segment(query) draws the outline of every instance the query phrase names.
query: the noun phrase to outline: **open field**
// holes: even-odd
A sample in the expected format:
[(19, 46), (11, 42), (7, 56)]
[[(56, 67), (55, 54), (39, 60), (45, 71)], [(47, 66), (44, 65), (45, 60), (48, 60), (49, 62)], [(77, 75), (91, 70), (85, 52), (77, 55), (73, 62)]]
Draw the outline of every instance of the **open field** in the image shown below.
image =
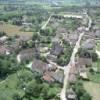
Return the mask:
[(22, 35), (20, 34), (24, 35), (28, 36), (26, 35), (31, 36), (32, 36), (33, 32), (23, 32), (19, 30), (23, 27), (19, 26), (17, 26), (9, 24), (3, 23), (4, 24), (0, 24), (0, 31), (2, 31), (6, 32), (8, 36), (13, 36), (17, 34), (18, 35)]
[(100, 84), (100, 60), (95, 61), (97, 62), (93, 62), (92, 66), (93, 68), (97, 68), (97, 71), (99, 72), (88, 72), (88, 76), (91, 81), (96, 83)]
[(100, 84), (99, 84), (92, 82), (84, 82), (84, 86), (86, 90), (93, 98), (93, 100), (100, 100)]

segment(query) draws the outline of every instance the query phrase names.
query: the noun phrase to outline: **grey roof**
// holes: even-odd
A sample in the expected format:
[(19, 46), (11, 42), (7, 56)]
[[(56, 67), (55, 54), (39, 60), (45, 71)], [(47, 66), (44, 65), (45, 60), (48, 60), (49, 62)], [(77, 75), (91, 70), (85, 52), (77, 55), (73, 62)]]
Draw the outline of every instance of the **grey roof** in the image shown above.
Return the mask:
[(95, 32), (95, 36), (98, 38), (100, 38), (100, 30), (98, 30)]
[(48, 70), (48, 64), (40, 60), (34, 59), (32, 66), (32, 71), (37, 72), (41, 74), (42, 74), (46, 71)]
[(38, 56), (39, 55), (39, 51), (35, 48), (31, 48), (33, 49), (27, 49), (23, 50), (19, 53), (20, 55), (21, 60), (28, 60), (33, 58), (34, 57)]
[(58, 82), (63, 83), (64, 75), (63, 71), (59, 71), (61, 70), (55, 72), (51, 72), (51, 76)]
[(82, 44), (82, 48), (87, 49), (91, 49), (95, 48), (95, 41), (93, 39), (89, 39), (83, 42), (85, 43)]

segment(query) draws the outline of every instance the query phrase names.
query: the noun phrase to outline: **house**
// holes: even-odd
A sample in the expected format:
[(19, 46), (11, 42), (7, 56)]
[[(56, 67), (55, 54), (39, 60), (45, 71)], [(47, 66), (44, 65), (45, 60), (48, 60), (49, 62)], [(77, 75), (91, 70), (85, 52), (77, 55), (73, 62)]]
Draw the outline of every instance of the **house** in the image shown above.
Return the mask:
[(88, 80), (86, 79), (88, 79), (87, 72), (88, 71), (86, 67), (87, 66), (91, 65), (92, 63), (92, 59), (88, 58), (79, 58), (77, 64), (76, 62), (76, 67), (77, 67), (80, 78)]
[(2, 36), (1, 38), (0, 36), (0, 41), (3, 42), (4, 42), (9, 38), (6, 36)]
[(88, 65), (86, 66), (92, 65), (92, 58), (82, 58), (82, 57), (78, 59), (78, 64), (81, 65), (86, 65), (84, 66)]
[(18, 39), (16, 39), (20, 42), (26, 42), (32, 39), (30, 38), (32, 37), (24, 35), (20, 35)]
[(77, 40), (78, 40), (79, 35), (75, 33), (76, 34), (68, 34), (68, 40), (71, 45), (75, 45)]
[(50, 84), (54, 82), (55, 82), (55, 81), (54, 77), (53, 79), (50, 72), (46, 72), (43, 76), (42, 79)]
[(82, 45), (82, 47), (83, 49), (92, 50), (95, 48), (95, 41), (93, 39), (89, 39), (85, 41), (84, 41)]
[(48, 70), (48, 64), (40, 60), (34, 59), (33, 62), (32, 66), (32, 70), (33, 72), (37, 72), (42, 75)]
[(58, 70), (54, 72), (51, 72), (51, 77), (53, 77), (54, 78), (56, 82), (63, 83), (64, 78), (64, 74), (63, 71), (59, 70)]
[(20, 51), (19, 56), (20, 54), (20, 60), (23, 61), (33, 59), (33, 57), (38, 57), (40, 54), (38, 50), (39, 49), (33, 48), (29, 49), (31, 48)]
[(75, 92), (74, 92), (72, 88), (70, 88), (69, 90), (68, 88), (66, 95), (67, 93), (67, 100), (76, 100), (76, 96), (77, 96)]
[(57, 60), (57, 56), (50, 54), (47, 55), (47, 60), (49, 60), (53, 62), (56, 62)]
[(43, 76), (42, 79), (49, 83), (57, 82), (62, 83), (63, 83), (64, 75), (63, 71), (56, 70), (58, 71), (46, 71)]
[(96, 30), (95, 34), (94, 32), (96, 38), (100, 38), (100, 30)]
[(85, 65), (80, 65), (78, 68), (79, 74), (82, 79), (88, 79), (87, 73), (87, 69)]
[(4, 45), (0, 45), (0, 55), (7, 55), (11, 53), (9, 51)]
[(64, 49), (58, 42), (54, 42), (50, 51), (50, 54), (57, 56), (62, 53)]
[(67, 33), (67, 29), (63, 27), (58, 27), (56, 31), (57, 34), (63, 33)]

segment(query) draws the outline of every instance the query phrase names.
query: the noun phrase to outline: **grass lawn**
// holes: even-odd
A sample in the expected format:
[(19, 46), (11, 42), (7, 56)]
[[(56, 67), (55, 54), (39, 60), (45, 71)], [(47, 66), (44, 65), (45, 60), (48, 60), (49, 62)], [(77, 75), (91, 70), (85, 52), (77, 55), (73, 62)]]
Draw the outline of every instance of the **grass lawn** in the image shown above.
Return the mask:
[[(0, 82), (0, 100), (14, 100), (12, 98), (15, 93), (19, 93), (20, 96), (23, 96), (24, 94), (24, 90), (18, 87), (18, 84), (19, 80), (16, 73), (14, 74), (12, 74), (8, 76), (5, 80)], [(28, 73), (32, 74), (31, 73), (31, 72), (26, 70), (23, 72)], [(18, 74), (21, 75), (22, 75), (22, 71), (19, 71)]]
[(14, 25), (3, 23), (5, 24), (0, 24), (0, 31), (2, 31), (6, 32), (8, 36), (13, 36), (17, 34), (18, 35), (22, 34), (28, 36), (32, 36), (33, 32), (23, 32), (19, 30), (23, 27)]
[(86, 91), (93, 97), (93, 100), (100, 100), (100, 84), (99, 84), (92, 82), (84, 82), (84, 86)]

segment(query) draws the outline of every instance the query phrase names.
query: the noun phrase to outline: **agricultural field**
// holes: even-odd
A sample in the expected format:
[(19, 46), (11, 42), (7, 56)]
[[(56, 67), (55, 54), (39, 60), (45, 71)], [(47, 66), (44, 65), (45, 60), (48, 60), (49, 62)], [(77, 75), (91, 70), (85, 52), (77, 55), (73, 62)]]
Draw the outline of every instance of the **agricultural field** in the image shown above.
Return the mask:
[(26, 32), (20, 31), (22, 27), (23, 26), (18, 26), (5, 23), (1, 24), (0, 25), (0, 31), (4, 31), (3, 32), (7, 33), (8, 36), (21, 35), (22, 34), (23, 35), (27, 35), (25, 36), (29, 35), (27, 36), (32, 36), (33, 32)]

